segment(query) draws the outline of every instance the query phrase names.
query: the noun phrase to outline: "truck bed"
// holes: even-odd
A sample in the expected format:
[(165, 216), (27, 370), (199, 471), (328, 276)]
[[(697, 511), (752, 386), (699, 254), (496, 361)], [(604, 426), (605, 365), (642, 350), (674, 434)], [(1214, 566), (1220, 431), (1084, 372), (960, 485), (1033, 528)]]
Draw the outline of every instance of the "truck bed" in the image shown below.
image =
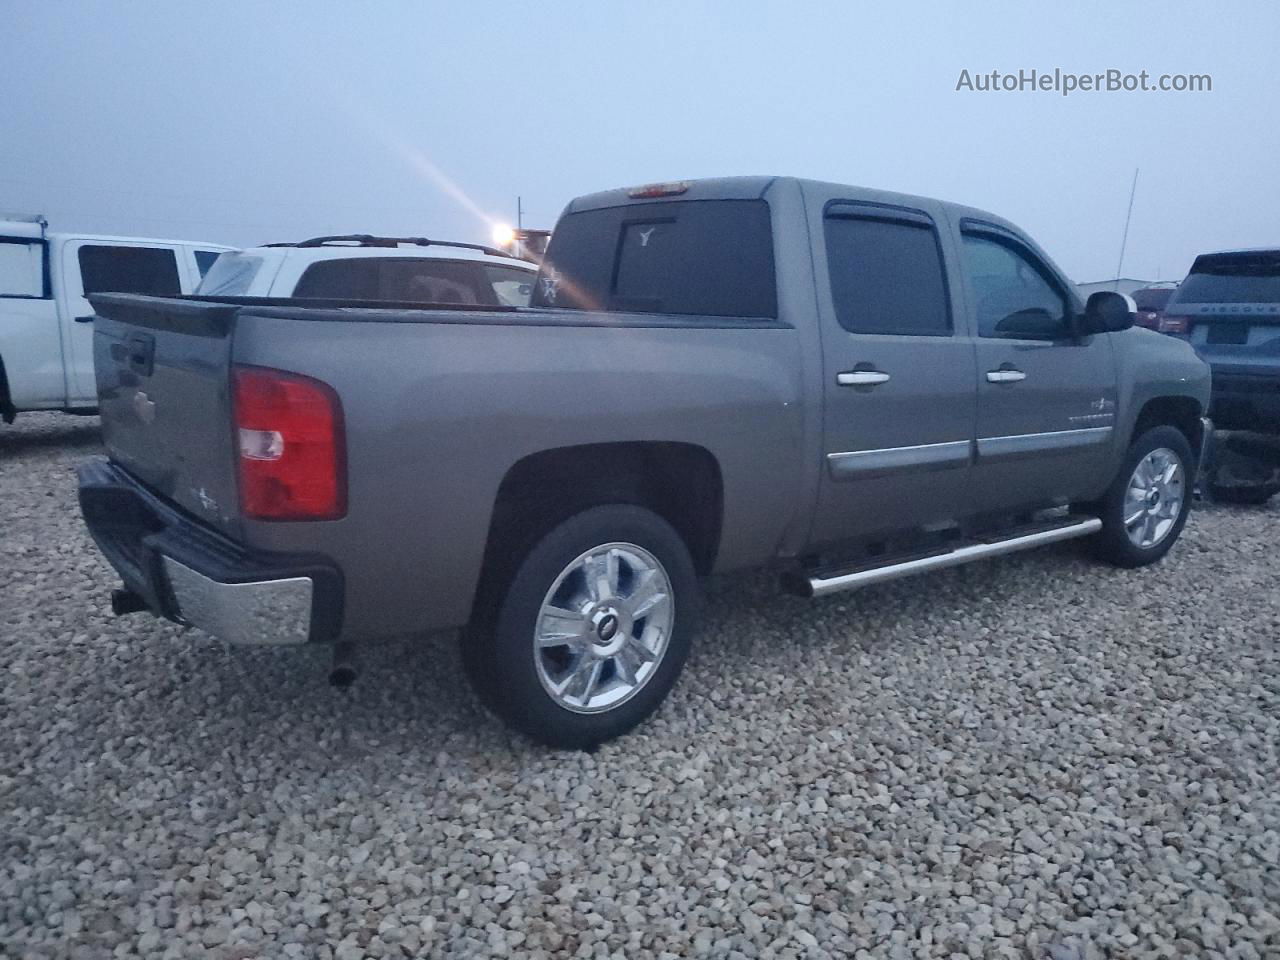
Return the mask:
[[(784, 540), (801, 537), (805, 438), (816, 430), (816, 405), (802, 403), (805, 378), (817, 381), (792, 327), (784, 321), (524, 308), (493, 309), (225, 298), (98, 295), (95, 347), (107, 455), (160, 497), (239, 544), (273, 552), (319, 551), (345, 573), (347, 620), (367, 636), (457, 626), (467, 621), (495, 500), (504, 477), (525, 457), (561, 447), (597, 445), (603, 457), (618, 444), (658, 442), (694, 446), (712, 454), (725, 480), (723, 533), (716, 567), (724, 569), (765, 562)], [(345, 423), (348, 507), (344, 518), (319, 522), (265, 522), (243, 517), (238, 505), (230, 377), (237, 364), (290, 371), (321, 380), (338, 393)]]

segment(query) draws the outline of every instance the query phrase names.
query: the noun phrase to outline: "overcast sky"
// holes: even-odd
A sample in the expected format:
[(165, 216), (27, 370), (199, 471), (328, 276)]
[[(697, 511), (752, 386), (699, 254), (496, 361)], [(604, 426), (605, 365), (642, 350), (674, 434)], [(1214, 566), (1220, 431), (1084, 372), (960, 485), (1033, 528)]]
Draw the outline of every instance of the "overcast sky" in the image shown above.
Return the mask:
[[(1114, 276), (1134, 168), (1141, 167), (1123, 274), (1146, 279), (1181, 277), (1198, 250), (1280, 243), (1280, 3), (1257, 2), (897, 3), (728, 2), (715, 4), (332, 2), (0, 2), (0, 209), (45, 213), (53, 229), (190, 238), (244, 244), (354, 231), (486, 240), (493, 220), (514, 220), (516, 194), (523, 195), (527, 226), (549, 227), (573, 195), (652, 180), (752, 173), (791, 174), (934, 196), (990, 209), (1029, 230), (1077, 282)], [(957, 93), (961, 69), (974, 73), (1041, 71), (1211, 74), (1213, 90), (1201, 93)]]

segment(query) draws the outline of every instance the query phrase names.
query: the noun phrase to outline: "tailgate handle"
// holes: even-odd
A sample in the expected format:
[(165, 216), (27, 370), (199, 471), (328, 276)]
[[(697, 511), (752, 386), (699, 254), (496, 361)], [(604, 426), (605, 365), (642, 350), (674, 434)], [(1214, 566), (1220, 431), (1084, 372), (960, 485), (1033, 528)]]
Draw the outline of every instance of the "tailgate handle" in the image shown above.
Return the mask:
[(154, 337), (148, 334), (135, 333), (128, 336), (125, 345), (126, 360), (130, 369), (143, 376), (149, 376), (153, 373), (155, 342)]

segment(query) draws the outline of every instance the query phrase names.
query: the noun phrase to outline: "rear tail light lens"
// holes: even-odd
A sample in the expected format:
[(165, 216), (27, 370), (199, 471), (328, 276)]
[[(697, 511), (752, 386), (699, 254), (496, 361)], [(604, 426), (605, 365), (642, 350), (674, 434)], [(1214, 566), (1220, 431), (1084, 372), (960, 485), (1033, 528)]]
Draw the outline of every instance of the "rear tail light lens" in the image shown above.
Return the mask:
[(345, 448), (341, 407), (336, 393), (328, 385), (308, 377), (267, 368), (237, 367), (234, 371), (234, 416), (238, 439), (240, 503), (245, 516), (265, 520), (329, 520), (341, 518), (346, 511)]
[(1158, 329), (1161, 333), (1185, 335), (1189, 330), (1190, 322), (1189, 317), (1183, 316), (1163, 316), (1160, 320)]

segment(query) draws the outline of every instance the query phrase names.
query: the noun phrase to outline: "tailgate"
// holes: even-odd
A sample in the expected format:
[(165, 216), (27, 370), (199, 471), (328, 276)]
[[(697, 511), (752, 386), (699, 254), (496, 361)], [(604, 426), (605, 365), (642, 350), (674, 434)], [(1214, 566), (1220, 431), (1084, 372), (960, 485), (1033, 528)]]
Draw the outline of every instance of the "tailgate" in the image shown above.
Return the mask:
[(94, 359), (104, 442), (110, 458), (150, 488), (191, 513), (227, 532), (233, 532), (238, 520), (236, 462), (230, 393), (231, 344), (237, 306), (122, 294), (100, 294), (89, 297), (95, 311)]
[(1223, 304), (1213, 306), (1212, 310), (1188, 315), (1188, 338), (1195, 349), (1216, 370), (1228, 370), (1232, 372), (1276, 375), (1280, 362), (1280, 304)]

